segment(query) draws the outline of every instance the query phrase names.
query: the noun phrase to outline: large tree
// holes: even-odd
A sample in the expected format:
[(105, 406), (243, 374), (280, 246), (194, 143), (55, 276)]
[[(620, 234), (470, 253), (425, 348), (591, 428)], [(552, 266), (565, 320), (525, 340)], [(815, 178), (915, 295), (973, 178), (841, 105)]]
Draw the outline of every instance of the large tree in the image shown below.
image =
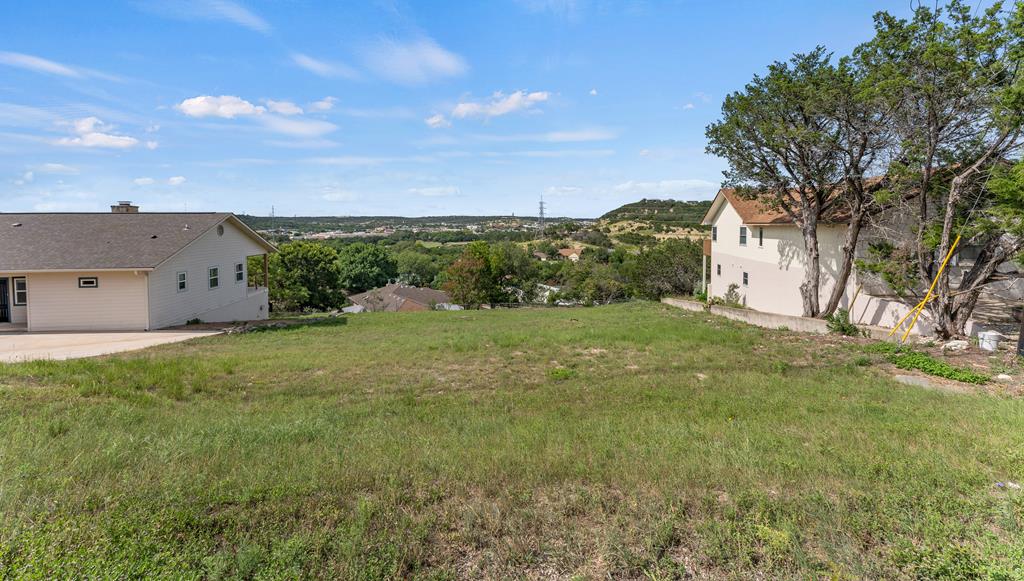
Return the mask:
[(396, 263), (386, 248), (380, 245), (357, 242), (345, 246), (338, 251), (337, 266), (342, 287), (350, 293), (360, 293), (386, 284), (393, 279), (397, 278), (398, 272)]
[(286, 310), (326, 310), (341, 306), (345, 300), (341, 289), (336, 262), (337, 254), (333, 248), (319, 243), (299, 241), (286, 244), (279, 247), (279, 252), (270, 256), (270, 300), (277, 306)]
[[(1020, 178), (1020, 169), (1008, 170), (1008, 160), (1020, 152), (1024, 114), (1024, 1), (1007, 10), (998, 2), (980, 13), (971, 5), (954, 0), (941, 10), (918, 5), (909, 21), (883, 13), (876, 15), (876, 37), (856, 49), (854, 58), (893, 116), (890, 126), (896, 138), (891, 149), (887, 188), (900, 200), (914, 199), (906, 209), (914, 229), (909, 251), (901, 253), (914, 263), (908, 269), (917, 275), (910, 291), (926, 289), (937, 275), (934, 300), (928, 305), (940, 336), (961, 335), (982, 290), (1000, 264), (1020, 252), (1024, 244), (1020, 232), (1021, 198), (1012, 194)], [(959, 251), (980, 247), (980, 254), (955, 287), (948, 268), (938, 276), (942, 259), (949, 253), (958, 234), (963, 236)]]
[[(743, 90), (727, 96), (722, 108), (722, 119), (707, 128), (708, 152), (725, 158), (729, 164), (724, 185), (735, 187), (741, 196), (754, 197), (785, 212), (801, 230), (807, 262), (801, 289), (804, 316), (815, 317), (829, 314), (838, 306), (852, 268), (857, 241), (871, 198), (870, 183), (865, 178), (877, 161), (877, 154), (885, 137), (879, 112), (871, 106), (875, 97), (866, 89), (856, 67), (845, 59), (834, 65), (825, 49), (820, 47), (810, 53), (796, 55), (788, 62), (772, 63), (766, 76), (756, 76)], [(821, 273), (818, 228), (823, 221), (844, 219), (848, 222), (847, 239), (835, 289), (824, 310), (820, 305)]]

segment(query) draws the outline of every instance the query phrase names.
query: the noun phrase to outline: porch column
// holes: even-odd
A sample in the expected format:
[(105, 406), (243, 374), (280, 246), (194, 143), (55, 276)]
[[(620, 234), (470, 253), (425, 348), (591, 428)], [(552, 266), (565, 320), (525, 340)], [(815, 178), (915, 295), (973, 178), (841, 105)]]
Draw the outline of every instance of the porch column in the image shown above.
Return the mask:
[(263, 286), (269, 289), (269, 254), (264, 252), (263, 257)]

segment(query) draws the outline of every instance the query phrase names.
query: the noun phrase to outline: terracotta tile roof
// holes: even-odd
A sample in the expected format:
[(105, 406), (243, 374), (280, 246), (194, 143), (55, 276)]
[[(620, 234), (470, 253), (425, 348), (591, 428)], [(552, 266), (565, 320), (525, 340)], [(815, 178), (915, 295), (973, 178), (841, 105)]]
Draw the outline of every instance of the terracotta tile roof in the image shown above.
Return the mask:
[(564, 257), (569, 257), (573, 255), (580, 255), (583, 249), (575, 248), (563, 248), (558, 250), (559, 254)]
[[(744, 224), (765, 226), (778, 225), (794, 225), (794, 220), (783, 209), (772, 206), (768, 200), (770, 194), (764, 194), (756, 197), (740, 196), (734, 188), (722, 188), (719, 193), (735, 210)], [(840, 224), (848, 222), (847, 210), (843, 204), (837, 204), (829, 213), (819, 221), (824, 224)], [(712, 215), (717, 213), (721, 205), (717, 198), (709, 209), (703, 221), (704, 224), (711, 224)]]
[[(228, 213), (0, 213), (0, 271), (139, 269), (152, 269), (215, 226), (229, 219), (238, 220)], [(248, 230), (239, 220), (240, 229)], [(270, 249), (274, 248), (260, 239)]]

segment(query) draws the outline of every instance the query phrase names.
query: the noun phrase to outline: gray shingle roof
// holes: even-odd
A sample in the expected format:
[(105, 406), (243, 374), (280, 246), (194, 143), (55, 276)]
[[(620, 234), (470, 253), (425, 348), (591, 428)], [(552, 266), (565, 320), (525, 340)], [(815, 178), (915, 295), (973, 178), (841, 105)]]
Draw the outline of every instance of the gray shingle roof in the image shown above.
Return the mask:
[(388, 311), (397, 311), (406, 300), (425, 306), (436, 304), (450, 303), (451, 299), (447, 293), (434, 289), (408, 286), (394, 283), (347, 297), (353, 303), (365, 307), (369, 310)]
[(138, 213), (130, 214), (100, 213), (0, 213), (0, 271), (75, 270), (153, 268), (210, 229), (229, 217), (231, 213)]

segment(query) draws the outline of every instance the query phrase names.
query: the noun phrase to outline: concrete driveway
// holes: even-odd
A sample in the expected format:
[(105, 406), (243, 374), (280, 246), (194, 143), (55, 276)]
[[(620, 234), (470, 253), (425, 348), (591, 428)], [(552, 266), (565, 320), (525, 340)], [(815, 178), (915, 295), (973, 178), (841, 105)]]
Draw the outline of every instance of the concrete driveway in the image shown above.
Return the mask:
[(63, 332), (41, 333), (13, 332), (0, 334), (0, 362), (14, 362), (46, 359), (59, 360), (89, 357), (141, 349), (157, 345), (179, 342), (195, 338), (216, 335), (221, 331), (201, 331), (108, 332)]

